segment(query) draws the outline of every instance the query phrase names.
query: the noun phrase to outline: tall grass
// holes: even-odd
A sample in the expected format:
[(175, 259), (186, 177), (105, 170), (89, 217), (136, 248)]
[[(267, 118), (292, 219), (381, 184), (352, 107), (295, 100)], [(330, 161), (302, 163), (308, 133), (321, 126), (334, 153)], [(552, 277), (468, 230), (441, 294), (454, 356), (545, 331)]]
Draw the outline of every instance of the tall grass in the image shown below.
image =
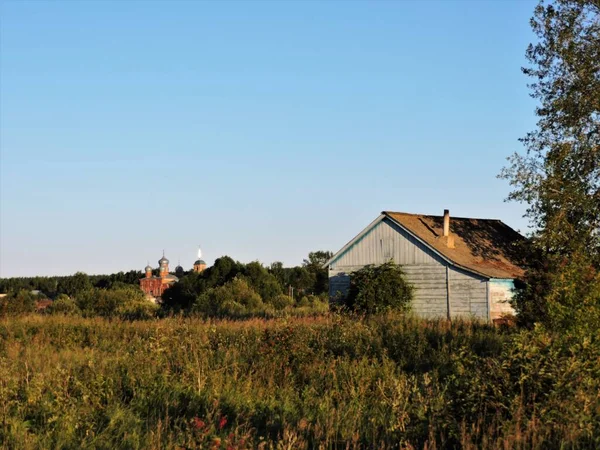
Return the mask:
[(600, 367), (597, 335), (556, 345), (554, 337), (539, 332), (502, 332), (480, 323), (432, 321), (389, 315), (366, 318), (331, 315), (325, 316), (238, 321), (173, 318), (141, 322), (126, 322), (117, 320), (30, 316), (0, 321), (0, 443), (3, 448), (355, 448), (593, 448), (600, 445)]

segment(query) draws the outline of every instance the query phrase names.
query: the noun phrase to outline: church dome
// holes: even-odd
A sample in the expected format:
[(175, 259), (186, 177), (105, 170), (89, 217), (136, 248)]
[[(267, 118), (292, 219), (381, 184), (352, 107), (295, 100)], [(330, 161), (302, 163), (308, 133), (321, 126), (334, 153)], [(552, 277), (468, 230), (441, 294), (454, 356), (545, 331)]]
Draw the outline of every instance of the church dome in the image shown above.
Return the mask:
[(154, 269), (149, 265), (148, 264), (145, 268), (146, 273), (147, 271), (151, 271)]
[(184, 270), (182, 266), (181, 265), (177, 265), (175, 269), (176, 272), (183, 272)]
[(194, 262), (194, 265), (206, 265), (205, 261), (201, 259), (199, 259)]
[(168, 264), (169, 262), (169, 261), (163, 254), (163, 257), (158, 261), (159, 265)]

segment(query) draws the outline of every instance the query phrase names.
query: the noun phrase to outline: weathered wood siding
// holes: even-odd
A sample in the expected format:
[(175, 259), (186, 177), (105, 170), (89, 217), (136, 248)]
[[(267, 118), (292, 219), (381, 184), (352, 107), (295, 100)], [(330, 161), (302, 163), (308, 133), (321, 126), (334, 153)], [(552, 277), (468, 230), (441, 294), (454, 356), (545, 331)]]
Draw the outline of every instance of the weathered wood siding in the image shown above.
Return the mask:
[(337, 258), (332, 264), (333, 268), (339, 267), (360, 266), (371, 264), (382, 264), (392, 259), (398, 264), (409, 265), (439, 264), (439, 257), (432, 251), (421, 244), (404, 230), (386, 218), (379, 223), (369, 232)]
[(412, 306), (412, 310), (419, 315), (426, 317), (447, 317), (447, 300), (446, 277), (446, 268), (444, 264), (439, 263), (434, 265), (409, 265), (403, 266), (407, 279), (415, 288)]
[(517, 315), (514, 309), (509, 303), (512, 298), (514, 290), (514, 281), (511, 279), (492, 279), (489, 281), (491, 316), (492, 320), (500, 318), (504, 315)]
[(373, 264), (377, 265), (387, 262), (391, 259), (402, 266), (408, 280), (415, 288), (412, 310), (417, 314), (428, 317), (448, 317), (448, 299), (450, 299), (450, 312), (452, 317), (475, 317), (488, 320), (488, 298), (487, 279), (456, 268), (448, 263), (426, 246), (414, 238), (400, 227), (385, 218), (331, 263), (329, 267), (329, 291), (332, 298), (346, 295), (350, 284), (350, 274), (366, 265)]
[(450, 266), (448, 272), (449, 280), (450, 302), (451, 317), (475, 317), (487, 320), (488, 316), (487, 283), (487, 279), (478, 276), (454, 267)]
[[(415, 290), (412, 305), (412, 310), (418, 314), (430, 317), (447, 317), (446, 266), (439, 264), (436, 265), (406, 265), (402, 267), (406, 275), (407, 280), (414, 286)], [(355, 271), (360, 269), (364, 266), (347, 266), (340, 269), (339, 265), (337, 269), (330, 269), (329, 288), (330, 286), (330, 296), (333, 298), (343, 297), (347, 295), (350, 283), (350, 274)]]

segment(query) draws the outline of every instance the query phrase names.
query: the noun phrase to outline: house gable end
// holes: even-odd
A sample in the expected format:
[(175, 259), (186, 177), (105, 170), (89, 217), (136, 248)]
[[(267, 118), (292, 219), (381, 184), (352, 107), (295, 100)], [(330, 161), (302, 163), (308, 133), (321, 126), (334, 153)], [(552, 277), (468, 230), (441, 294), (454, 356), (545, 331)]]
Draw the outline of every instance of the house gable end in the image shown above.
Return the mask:
[(331, 268), (362, 266), (372, 264), (382, 264), (391, 260), (400, 265), (445, 265), (450, 262), (422, 242), (403, 227), (388, 217), (381, 216), (371, 224), (328, 261), (327, 265)]

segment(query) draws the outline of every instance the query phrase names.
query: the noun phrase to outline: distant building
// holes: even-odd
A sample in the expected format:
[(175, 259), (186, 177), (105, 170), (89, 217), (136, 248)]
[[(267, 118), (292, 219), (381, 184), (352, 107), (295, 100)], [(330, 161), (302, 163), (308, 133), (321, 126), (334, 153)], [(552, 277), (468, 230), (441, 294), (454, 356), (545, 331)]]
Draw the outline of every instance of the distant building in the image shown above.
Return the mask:
[(165, 290), (178, 281), (177, 277), (169, 273), (169, 260), (165, 257), (163, 252), (163, 257), (158, 261), (159, 267), (159, 276), (153, 276), (153, 268), (148, 264), (145, 268), (145, 278), (140, 279), (140, 287), (145, 294), (152, 297), (157, 298), (161, 297)]
[(450, 221), (449, 210), (444, 210), (444, 216), (434, 216), (385, 211), (332, 257), (326, 264), (329, 271), (330, 297), (347, 296), (351, 273), (367, 265), (379, 265), (391, 260), (402, 266), (408, 280), (415, 288), (412, 310), (419, 315), (433, 317), (471, 317), (492, 321), (506, 314), (515, 314), (509, 302), (512, 297), (515, 280), (524, 274), (515, 257), (516, 247), (524, 238), (517, 232), (499, 220), (466, 218), (454, 218)]
[(202, 255), (202, 252), (200, 246), (198, 249), (198, 259), (194, 262), (193, 269), (194, 272), (199, 273), (203, 272), (206, 268), (207, 266), (204, 260), (201, 259)]
[(206, 268), (207, 266), (204, 260), (200, 259), (199, 259), (194, 262), (193, 269), (194, 272), (199, 273), (203, 272)]

